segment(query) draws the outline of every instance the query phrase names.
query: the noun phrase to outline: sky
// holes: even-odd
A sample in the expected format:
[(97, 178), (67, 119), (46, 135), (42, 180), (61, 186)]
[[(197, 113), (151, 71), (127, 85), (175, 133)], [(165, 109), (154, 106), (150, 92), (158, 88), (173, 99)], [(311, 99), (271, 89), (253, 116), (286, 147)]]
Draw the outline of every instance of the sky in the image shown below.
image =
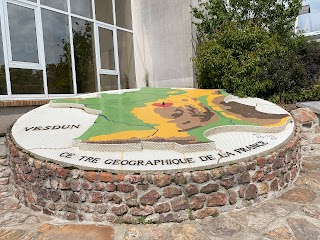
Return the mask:
[(320, 0), (303, 0), (303, 5), (309, 5), (311, 13), (309, 14), (304, 14), (299, 16), (298, 23), (299, 29), (302, 30), (307, 33), (307, 32), (311, 32), (320, 31)]
[(303, 5), (310, 5), (311, 11), (311, 13), (318, 12), (320, 11), (320, 0), (303, 0)]

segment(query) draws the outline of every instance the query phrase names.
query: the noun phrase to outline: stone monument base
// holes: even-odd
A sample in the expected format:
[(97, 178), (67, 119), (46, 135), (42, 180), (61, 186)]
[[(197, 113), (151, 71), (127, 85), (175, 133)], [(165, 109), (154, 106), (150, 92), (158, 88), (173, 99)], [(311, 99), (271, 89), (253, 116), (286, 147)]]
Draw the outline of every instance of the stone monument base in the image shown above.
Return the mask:
[(301, 167), (301, 160), (299, 136), (300, 131), (296, 130), (295, 135), (286, 146), (265, 156), (257, 157), (228, 165), (200, 171), (187, 171), (168, 174), (151, 173), (147, 174), (117, 174), (104, 171), (94, 171), (65, 168), (57, 164), (37, 159), (19, 149), (13, 142), (9, 133), (6, 138), (10, 154), (9, 164), (12, 172), (12, 182), (14, 186), (14, 195), (21, 203), (35, 211), (67, 220), (124, 223), (150, 223), (179, 222), (190, 219), (200, 219), (211, 216), (215, 216), (220, 213), (248, 206), (259, 201), (270, 198), (286, 189), (294, 182), (298, 175)]

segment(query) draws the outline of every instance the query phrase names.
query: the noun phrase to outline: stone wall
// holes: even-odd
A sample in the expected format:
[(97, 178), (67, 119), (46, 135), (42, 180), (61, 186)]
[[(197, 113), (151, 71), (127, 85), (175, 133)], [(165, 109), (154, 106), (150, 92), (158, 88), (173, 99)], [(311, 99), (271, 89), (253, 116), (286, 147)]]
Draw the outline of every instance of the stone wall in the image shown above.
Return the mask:
[(5, 144), (6, 140), (6, 138), (2, 137), (0, 137), (0, 198), (10, 196), (11, 194), (12, 188), (10, 184), (10, 178), (11, 172), (9, 168), (8, 169), (9, 161), (7, 155), (7, 149)]
[(302, 134), (301, 135), (301, 154), (306, 157), (315, 156), (319, 156), (320, 154), (320, 134), (319, 119), (315, 113), (308, 108), (300, 108), (292, 111), (292, 115), (299, 126), (301, 130)]
[(17, 148), (7, 135), (7, 143), (10, 154), (9, 165), (12, 171), (12, 182), (14, 186), (14, 195), (26, 206), (36, 211), (68, 220), (124, 223), (142, 223), (179, 222), (189, 219), (200, 219), (211, 216), (215, 216), (222, 212), (248, 206), (263, 199), (268, 199), (282, 190), (287, 188), (296, 178), (299, 173), (301, 164), (299, 137), (299, 130), (297, 130), (295, 136), (286, 146), (267, 156), (203, 171), (183, 172), (171, 174), (114, 174), (106, 172), (99, 172), (65, 168), (53, 163), (37, 160)]

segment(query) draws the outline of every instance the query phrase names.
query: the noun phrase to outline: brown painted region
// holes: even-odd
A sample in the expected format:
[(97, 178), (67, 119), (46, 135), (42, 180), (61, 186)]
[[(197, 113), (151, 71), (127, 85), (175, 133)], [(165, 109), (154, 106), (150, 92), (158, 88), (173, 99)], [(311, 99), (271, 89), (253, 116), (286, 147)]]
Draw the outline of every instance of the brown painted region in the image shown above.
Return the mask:
[(157, 142), (174, 142), (180, 144), (192, 144), (199, 143), (199, 141), (194, 137), (190, 136), (190, 137), (171, 138), (156, 138), (158, 137), (148, 139), (144, 139), (144, 141)]
[(272, 114), (260, 112), (256, 110), (254, 106), (245, 105), (237, 102), (232, 101), (228, 103), (227, 104), (224, 100), (224, 96), (216, 98), (213, 102), (215, 104), (220, 105), (221, 109), (223, 109), (227, 114), (232, 115), (244, 121), (247, 121), (254, 124), (261, 125), (266, 125), (275, 124), (279, 123), (282, 119), (290, 115), (286, 114)]
[(114, 144), (133, 143), (140, 143), (141, 141), (156, 142), (173, 142), (181, 144), (190, 144), (199, 143), (195, 137), (190, 137), (192, 136), (188, 137), (172, 138), (166, 138), (152, 137), (144, 139), (132, 138), (128, 139), (124, 139), (108, 141), (83, 141), (83, 143), (94, 144)]
[(220, 90), (216, 90), (212, 93), (211, 94), (215, 95), (220, 94), (218, 95), (222, 95), (222, 92)]
[(83, 143), (96, 144), (115, 144), (132, 143), (140, 143), (141, 141), (141, 139), (137, 138), (130, 138), (126, 139), (115, 139), (111, 141), (82, 141)]
[(184, 132), (197, 128), (207, 125), (218, 120), (218, 116), (208, 108), (203, 105), (204, 104), (199, 104), (204, 110), (205, 111), (200, 111), (199, 109), (189, 105), (184, 108), (182, 107), (169, 107), (165, 109), (155, 109), (155, 112), (162, 116), (163, 117), (169, 119), (175, 119), (168, 122), (172, 123), (176, 123), (178, 128), (180, 128), (179, 132), (183, 131)]

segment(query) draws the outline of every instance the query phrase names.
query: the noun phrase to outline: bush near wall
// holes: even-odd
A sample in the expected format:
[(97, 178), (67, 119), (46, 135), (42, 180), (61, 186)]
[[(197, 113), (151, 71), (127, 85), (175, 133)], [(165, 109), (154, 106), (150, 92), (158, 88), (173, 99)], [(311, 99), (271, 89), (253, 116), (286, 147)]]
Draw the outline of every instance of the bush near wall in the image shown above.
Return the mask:
[[(194, 16), (198, 19), (197, 27), (198, 31), (198, 44), (195, 58), (193, 59), (196, 72), (196, 79), (199, 88), (222, 88), (233, 94), (243, 97), (247, 96), (264, 98), (277, 103), (288, 103), (297, 101), (318, 100), (320, 96), (319, 78), (320, 74), (320, 43), (310, 41), (304, 37), (295, 35), (292, 31), (296, 15), (301, 4), (294, 0), (288, 0), (289, 8), (285, 8), (280, 5), (273, 6), (274, 12), (267, 12), (273, 21), (261, 17), (273, 3), (269, 0), (261, 3), (261, 8), (257, 8), (258, 4), (251, 6), (249, 0), (245, 0), (233, 6), (237, 1), (229, 1), (229, 6), (222, 0), (215, 0), (200, 4), (199, 8), (193, 9)], [(245, 12), (251, 12), (250, 17)], [(237, 8), (237, 13), (233, 10)]]

